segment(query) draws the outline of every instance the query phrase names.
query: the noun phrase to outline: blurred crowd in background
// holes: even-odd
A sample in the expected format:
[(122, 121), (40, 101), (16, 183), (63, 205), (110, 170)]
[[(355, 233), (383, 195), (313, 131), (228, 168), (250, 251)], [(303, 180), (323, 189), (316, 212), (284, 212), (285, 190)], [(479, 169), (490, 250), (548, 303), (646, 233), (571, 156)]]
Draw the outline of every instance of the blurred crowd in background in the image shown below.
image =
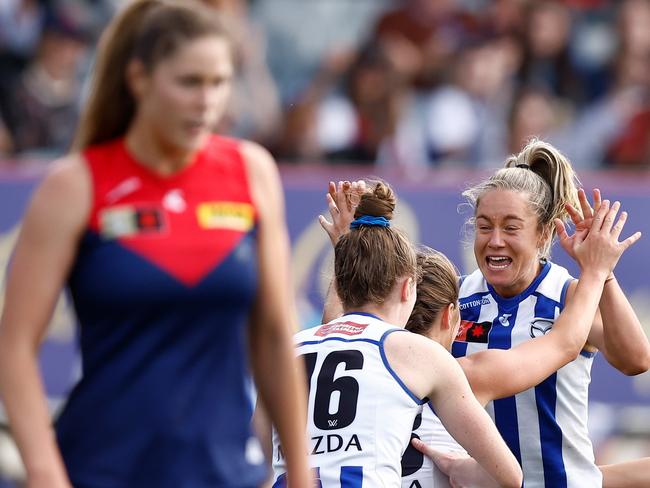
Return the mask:
[[(546, 139), (562, 149), (578, 168), (650, 168), (650, 0), (203, 0), (222, 12), (233, 30), (238, 68), (229, 115), (216, 131), (255, 140), (267, 146), (281, 162), (298, 164), (318, 162), (376, 164), (408, 168), (445, 166), (495, 167), (533, 135)], [(92, 68), (94, 46), (104, 25), (123, 0), (1, 0), (0, 5), (0, 160), (15, 165), (25, 161), (48, 161), (67, 150), (85, 94), (86, 79)]]

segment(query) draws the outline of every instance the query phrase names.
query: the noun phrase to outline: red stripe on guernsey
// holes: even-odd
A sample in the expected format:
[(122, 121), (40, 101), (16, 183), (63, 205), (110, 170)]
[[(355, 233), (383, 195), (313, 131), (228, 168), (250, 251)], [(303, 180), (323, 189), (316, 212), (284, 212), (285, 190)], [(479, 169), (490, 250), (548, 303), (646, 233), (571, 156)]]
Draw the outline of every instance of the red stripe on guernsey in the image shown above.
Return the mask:
[(194, 162), (175, 174), (168, 176), (160, 176), (138, 162), (130, 155), (121, 139), (88, 148), (84, 154), (91, 172), (94, 189), (94, 200), (88, 228), (108, 239), (113, 240), (162, 269), (180, 281), (190, 286), (197, 284), (229, 255), (256, 221), (256, 213), (251, 201), (245, 165), (236, 140), (213, 136), (195, 158)]

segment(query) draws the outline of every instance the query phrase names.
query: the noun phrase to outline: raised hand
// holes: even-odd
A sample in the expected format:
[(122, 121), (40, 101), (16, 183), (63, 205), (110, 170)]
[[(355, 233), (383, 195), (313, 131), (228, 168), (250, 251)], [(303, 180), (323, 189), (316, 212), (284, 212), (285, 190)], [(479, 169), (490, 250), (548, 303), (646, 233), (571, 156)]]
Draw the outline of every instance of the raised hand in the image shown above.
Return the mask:
[(587, 229), (583, 228), (579, 230), (572, 236), (568, 235), (563, 222), (559, 218), (555, 221), (557, 232), (563, 247), (572, 249), (570, 253), (578, 263), (582, 271), (589, 270), (604, 274), (603, 279), (612, 271), (623, 252), (633, 244), (641, 237), (641, 233), (637, 232), (623, 241), (618, 241), (627, 219), (627, 212), (622, 212), (617, 221), (616, 216), (620, 207), (620, 202), (615, 202), (610, 208), (610, 202), (606, 200), (599, 204), (599, 208), (593, 216), (583, 220), (591, 219), (591, 226)]
[(328, 191), (326, 197), (331, 218), (331, 222), (326, 219), (323, 215), (319, 215), (319, 222), (330, 238), (332, 245), (335, 245), (339, 238), (349, 231), (350, 225), (354, 218), (355, 211), (361, 200), (361, 196), (366, 192), (366, 182), (363, 180), (353, 182), (347, 181), (339, 181), (337, 185), (332, 181), (329, 182)]
[(567, 235), (568, 239), (564, 239), (560, 238), (560, 243), (564, 250), (575, 260), (575, 256), (573, 253), (573, 241), (576, 235), (589, 230), (593, 221), (594, 213), (598, 211), (602, 202), (600, 189), (593, 189), (593, 208), (589, 203), (584, 189), (578, 189), (578, 195), (581, 211), (579, 211), (569, 203), (565, 203), (565, 208), (575, 226), (575, 233), (570, 236)]

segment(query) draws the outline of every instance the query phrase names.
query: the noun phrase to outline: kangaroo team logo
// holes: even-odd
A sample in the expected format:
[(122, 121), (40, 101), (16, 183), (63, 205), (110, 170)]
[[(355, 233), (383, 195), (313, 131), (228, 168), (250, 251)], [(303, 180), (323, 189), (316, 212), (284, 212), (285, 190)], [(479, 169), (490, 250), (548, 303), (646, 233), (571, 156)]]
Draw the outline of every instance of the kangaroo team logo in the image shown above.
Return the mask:
[(554, 321), (550, 319), (540, 318), (536, 318), (531, 322), (530, 331), (530, 336), (533, 338), (540, 337), (544, 335), (553, 328)]

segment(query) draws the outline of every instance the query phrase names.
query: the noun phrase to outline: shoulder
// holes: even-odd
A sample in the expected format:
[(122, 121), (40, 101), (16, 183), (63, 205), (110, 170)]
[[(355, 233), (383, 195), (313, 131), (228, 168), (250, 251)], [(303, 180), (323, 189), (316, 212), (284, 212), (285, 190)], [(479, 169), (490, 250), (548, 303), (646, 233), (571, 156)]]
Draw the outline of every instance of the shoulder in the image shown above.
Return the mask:
[(487, 284), (484, 278), (480, 269), (477, 269), (470, 274), (462, 276), (460, 280), (460, 297), (464, 297), (475, 293), (488, 291)]
[(240, 152), (247, 167), (249, 175), (253, 178), (258, 179), (277, 178), (278, 171), (276, 162), (270, 152), (262, 146), (254, 142), (242, 139), (239, 143)]
[(571, 275), (567, 269), (559, 265), (549, 261), (547, 265), (548, 270), (542, 281), (539, 284), (536, 291), (540, 294), (559, 303), (564, 303), (566, 298), (570, 296), (575, 285), (576, 280)]
[(71, 154), (53, 162), (38, 189), (36, 195), (51, 197), (56, 197), (56, 200), (67, 201), (81, 199), (85, 199), (89, 197), (91, 184), (90, 173), (84, 158), (81, 154)]
[(32, 221), (41, 222), (49, 226), (55, 225), (56, 229), (78, 231), (84, 226), (88, 218), (92, 202), (92, 186), (89, 171), (84, 159), (80, 154), (71, 154), (52, 163), (47, 173), (34, 193), (26, 218)]
[(249, 141), (243, 140), (239, 142), (239, 150), (244, 162), (249, 181), (251, 196), (261, 214), (267, 212), (273, 209), (281, 209), (283, 206), (283, 198), (279, 173), (276, 162), (268, 150), (256, 143)]
[(419, 334), (415, 334), (402, 329), (390, 330), (383, 344), (386, 350), (391, 352), (391, 356), (400, 361), (406, 363), (411, 364), (415, 367), (420, 367), (425, 364), (429, 364), (441, 355), (445, 356), (450, 354), (440, 344), (430, 339)]

